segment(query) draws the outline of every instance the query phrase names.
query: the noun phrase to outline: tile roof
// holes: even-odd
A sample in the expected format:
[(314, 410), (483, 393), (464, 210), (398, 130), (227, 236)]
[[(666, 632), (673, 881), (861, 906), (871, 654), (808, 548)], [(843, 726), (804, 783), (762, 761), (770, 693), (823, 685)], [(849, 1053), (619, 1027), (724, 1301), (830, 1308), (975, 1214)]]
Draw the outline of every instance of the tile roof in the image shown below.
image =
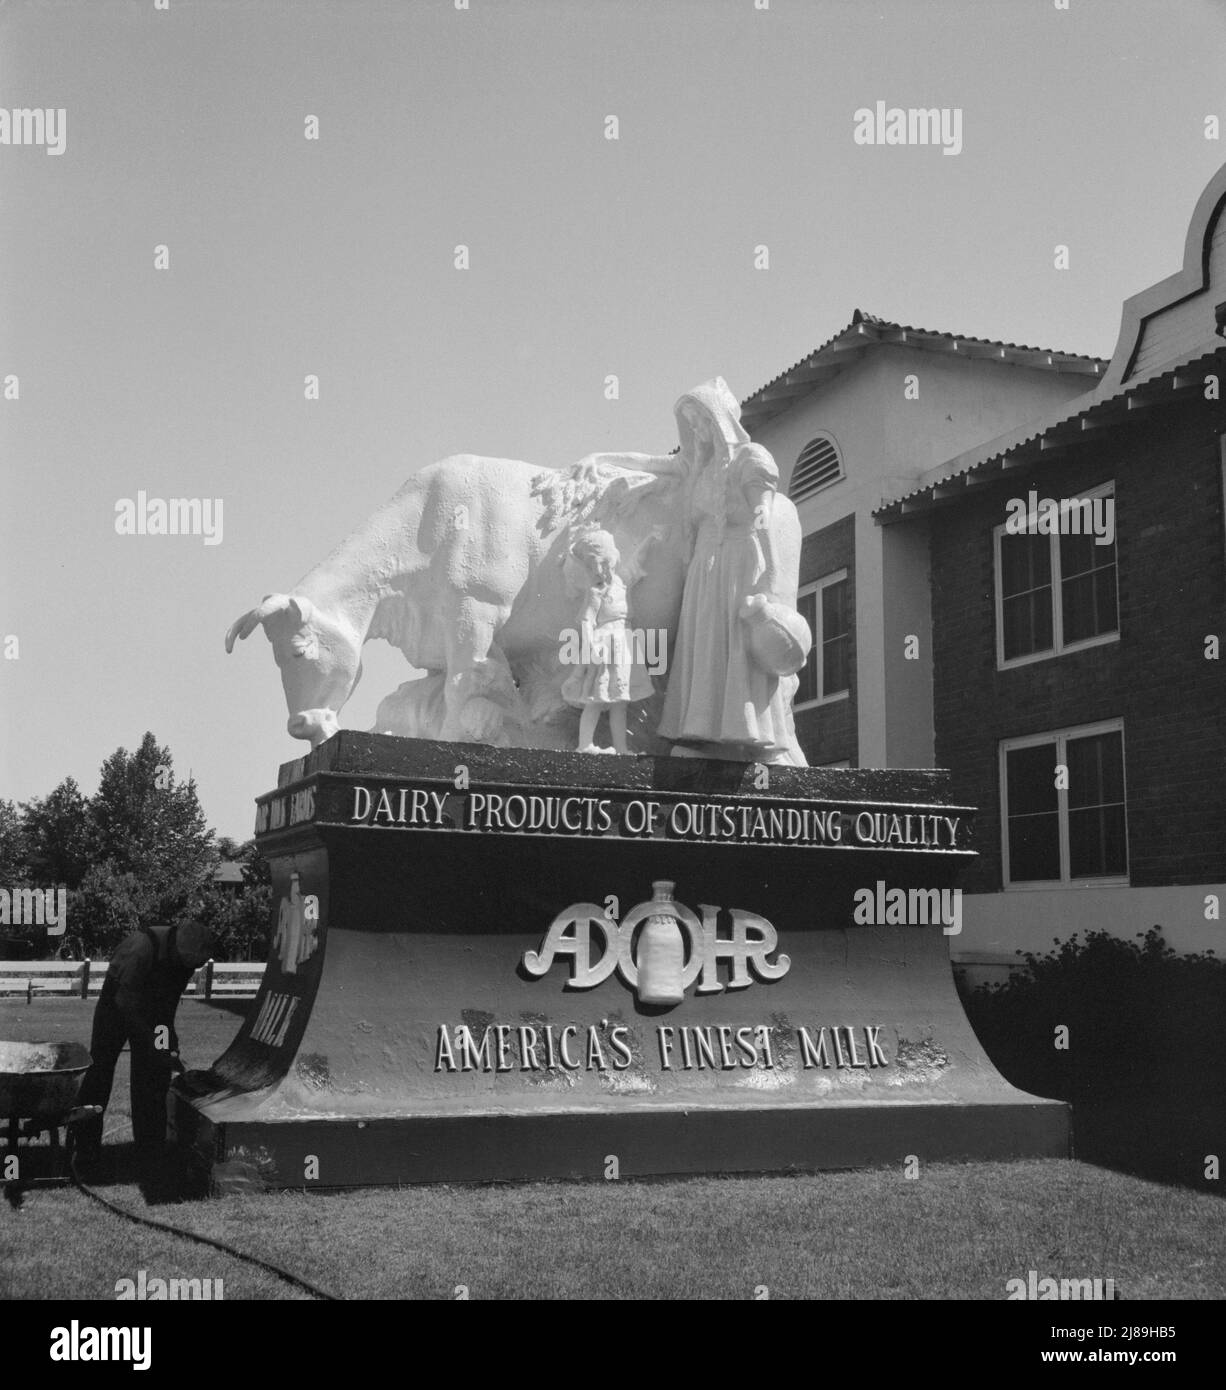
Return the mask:
[(748, 430), (788, 408), (791, 403), (845, 368), (860, 349), (883, 344), (905, 344), (927, 350), (964, 353), (967, 357), (998, 359), (1016, 364), (1101, 377), (1108, 360), (1085, 355), (903, 325), (856, 309), (850, 323), (796, 364), (742, 400), (742, 420)]
[[(1155, 371), (1101, 395), (1096, 389), (1072, 400), (1055, 413), (974, 447), (920, 476), (915, 487), (895, 497), (885, 499), (873, 512), (874, 517), (894, 519), (909, 511), (922, 510), (942, 499), (932, 496), (938, 488), (956, 488), (967, 481), (969, 475), (1013, 457), (1018, 465), (1037, 461), (1043, 453), (1070, 446), (1092, 428), (1120, 424), (1136, 416), (1137, 410), (1203, 394), (1205, 372), (1211, 368), (1226, 375), (1226, 342), (1220, 347), (1203, 350), (1175, 363), (1165, 363)], [(926, 504), (911, 506), (923, 497)]]

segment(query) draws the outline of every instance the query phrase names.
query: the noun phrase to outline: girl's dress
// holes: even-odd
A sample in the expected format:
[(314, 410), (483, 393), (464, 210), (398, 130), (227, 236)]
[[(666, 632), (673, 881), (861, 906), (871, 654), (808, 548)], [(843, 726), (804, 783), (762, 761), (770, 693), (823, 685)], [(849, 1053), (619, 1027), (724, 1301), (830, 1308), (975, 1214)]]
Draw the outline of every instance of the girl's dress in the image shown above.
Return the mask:
[(628, 608), (625, 582), (615, 574), (606, 589), (594, 591), (599, 598), (590, 648), (590, 661), (577, 667), (568, 674), (562, 686), (562, 697), (575, 707), (592, 704), (604, 706), (646, 699), (654, 693), (654, 687), (644, 662), (636, 659), (632, 637), (626, 626)]

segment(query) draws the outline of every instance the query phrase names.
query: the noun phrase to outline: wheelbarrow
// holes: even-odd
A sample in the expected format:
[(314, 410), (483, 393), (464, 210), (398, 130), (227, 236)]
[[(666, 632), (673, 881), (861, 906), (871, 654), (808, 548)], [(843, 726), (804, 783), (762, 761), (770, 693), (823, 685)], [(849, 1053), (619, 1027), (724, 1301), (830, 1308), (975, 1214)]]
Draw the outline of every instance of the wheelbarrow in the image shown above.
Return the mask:
[[(77, 1106), (77, 1096), (92, 1059), (85, 1046), (74, 1042), (20, 1042), (0, 1041), (0, 1124), (7, 1119), (7, 1142), (0, 1154), (0, 1176), (25, 1188), (35, 1181), (63, 1184), (69, 1181), (66, 1143), (61, 1143), (60, 1129), (69, 1133), (73, 1124), (101, 1113), (101, 1106)], [(50, 1173), (35, 1180), (24, 1175), (18, 1149), (20, 1139), (32, 1139), (46, 1132), (49, 1137)], [(17, 1170), (10, 1178), (12, 1156), (18, 1156)]]

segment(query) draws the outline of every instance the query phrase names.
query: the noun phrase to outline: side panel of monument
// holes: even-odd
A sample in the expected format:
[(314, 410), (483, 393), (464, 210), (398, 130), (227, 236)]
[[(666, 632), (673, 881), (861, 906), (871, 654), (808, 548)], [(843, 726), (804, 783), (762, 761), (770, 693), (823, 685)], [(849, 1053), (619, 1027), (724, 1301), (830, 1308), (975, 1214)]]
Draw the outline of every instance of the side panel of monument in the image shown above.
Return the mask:
[(1019, 1093), (997, 1074), (970, 1029), (954, 989), (944, 931), (956, 924), (955, 880), (970, 854), (970, 810), (949, 804), (947, 774), (778, 768), (698, 759), (629, 759), (460, 745), (342, 732), (282, 772), (280, 788), (258, 801), (259, 843), (272, 864), (276, 902), (268, 965), (261, 991), (234, 1043), (207, 1073), (192, 1074), (176, 1093), (177, 1132), (215, 1184), (293, 1187), (692, 1173), (803, 1171), (930, 1161), (1067, 1155), (1068, 1108)]

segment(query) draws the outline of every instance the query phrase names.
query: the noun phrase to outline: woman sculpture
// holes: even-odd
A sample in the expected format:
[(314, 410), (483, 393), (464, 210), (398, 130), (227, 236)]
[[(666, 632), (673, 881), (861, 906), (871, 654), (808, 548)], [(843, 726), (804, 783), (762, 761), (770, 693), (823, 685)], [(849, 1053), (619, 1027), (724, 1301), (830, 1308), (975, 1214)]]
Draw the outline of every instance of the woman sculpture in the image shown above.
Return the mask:
[(739, 406), (721, 377), (681, 397), (676, 408), (684, 458), (690, 466), (688, 512), (694, 535), (659, 734), (675, 742), (674, 753), (709, 754), (802, 764), (789, 706), (812, 639), (795, 607), (797, 554), (777, 555), (777, 527), (773, 526), (779, 475), (770, 453), (750, 441), (739, 420)]

